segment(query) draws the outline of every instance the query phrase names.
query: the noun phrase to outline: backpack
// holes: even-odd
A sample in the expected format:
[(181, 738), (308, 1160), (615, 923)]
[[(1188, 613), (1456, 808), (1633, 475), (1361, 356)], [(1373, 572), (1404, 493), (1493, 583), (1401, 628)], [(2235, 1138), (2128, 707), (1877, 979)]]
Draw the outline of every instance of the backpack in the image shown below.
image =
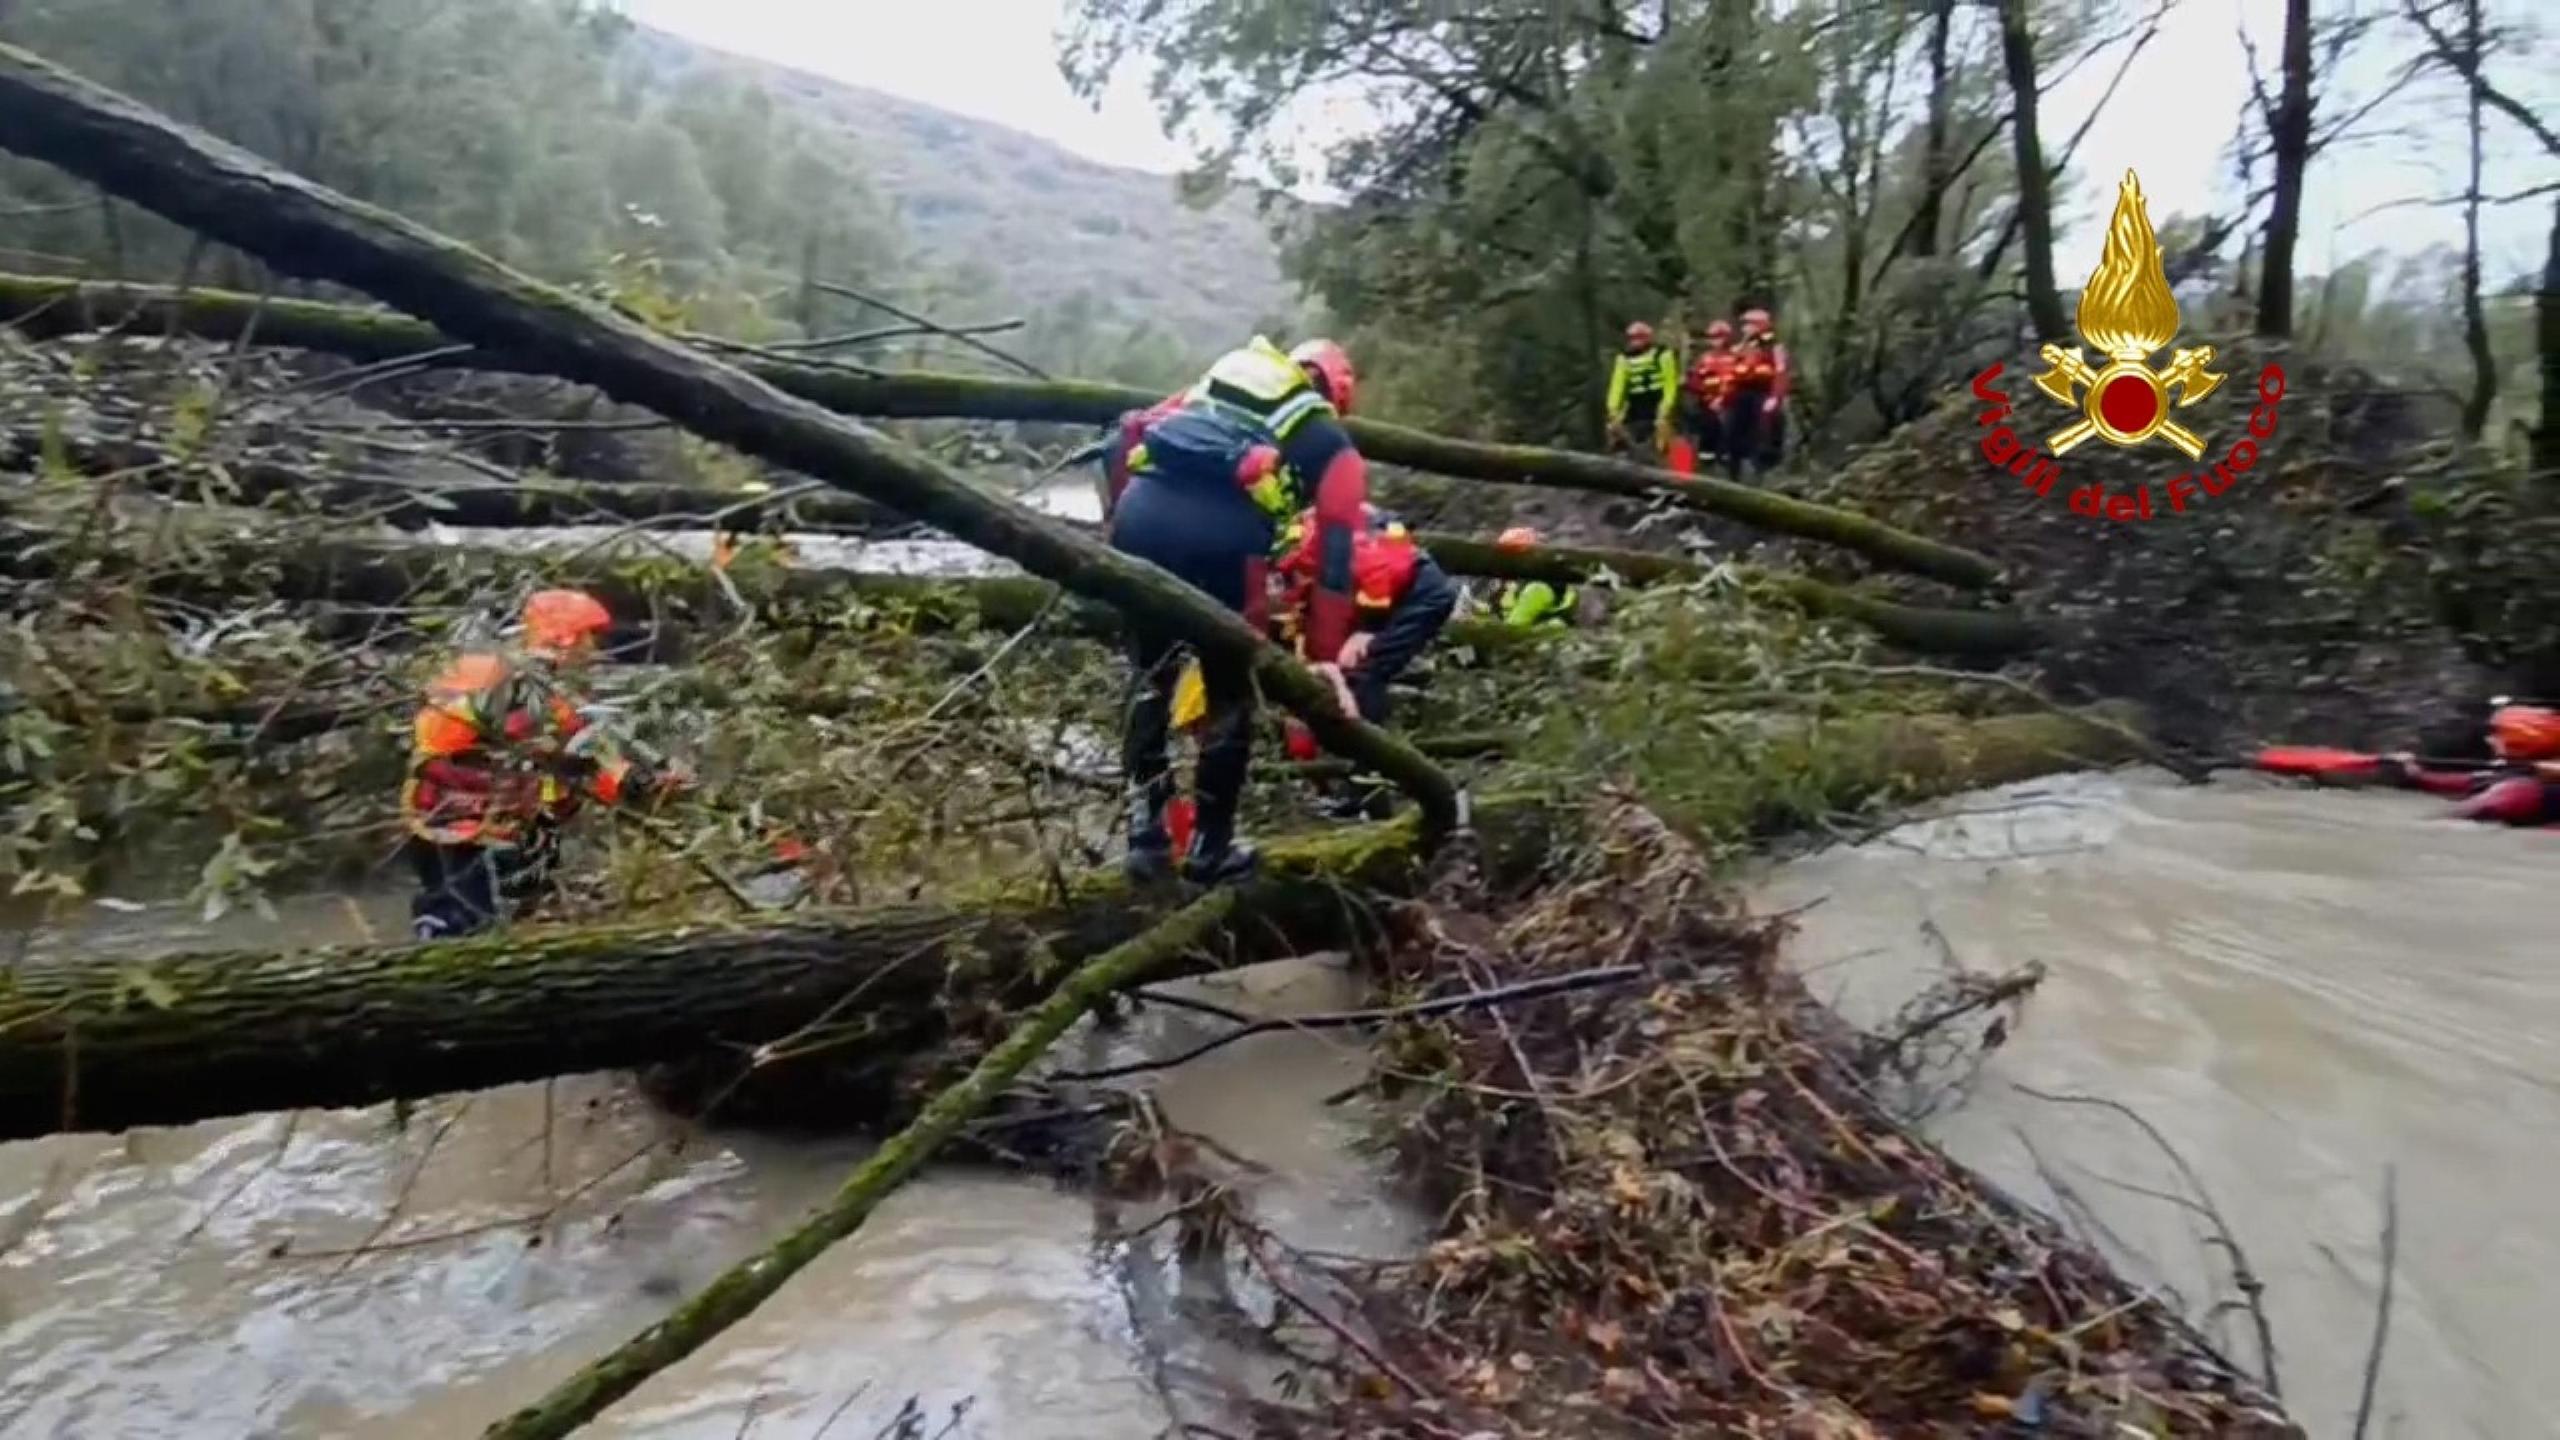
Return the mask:
[(1276, 454), (1269, 435), (1261, 426), (1218, 405), (1194, 403), (1183, 406), (1149, 423), (1142, 438), (1146, 471), (1182, 483), (1247, 489), (1268, 470)]

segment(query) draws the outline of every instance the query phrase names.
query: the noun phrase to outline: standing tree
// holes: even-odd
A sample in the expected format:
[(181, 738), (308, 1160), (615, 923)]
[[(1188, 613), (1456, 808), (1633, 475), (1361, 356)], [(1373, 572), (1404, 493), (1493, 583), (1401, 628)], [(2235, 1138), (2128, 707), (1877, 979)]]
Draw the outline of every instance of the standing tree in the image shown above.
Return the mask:
[(2038, 86), (2033, 33), (2027, 0), (1998, 0), (2002, 58), (2014, 105), (2011, 124), (2018, 188), (2018, 216), (2025, 243), (2025, 284), (2030, 323), (2040, 340), (2068, 339), (2072, 328), (2063, 308), (2054, 270), (2051, 181), (2038, 128)]
[[(2470, 248), (2464, 276), (2469, 307), (2478, 306), (2477, 211), (2483, 202), (2479, 164), (2481, 109), (2494, 109), (2524, 129), (2552, 159), (2560, 160), (2560, 130), (2489, 78), (2484, 67), (2493, 46), (2505, 33), (2483, 25), (2479, 0), (2402, 0), (2404, 14), (2426, 41), (2419, 65), (2441, 67), (2458, 77), (2465, 87), (2471, 121), (2472, 170), (2465, 200)], [(2540, 379), (2540, 409), (2530, 442), (2530, 470), (2546, 492), (2560, 494), (2560, 194), (2555, 195), (2552, 231), (2536, 303), (2536, 332)], [(2494, 375), (2475, 380), (2474, 398), (2484, 420), (2488, 401), (2478, 397), (2483, 389), (2494, 399)], [(2444, 12), (2459, 5), (2461, 34), (2449, 32)], [(2475, 365), (2487, 365), (2485, 327), (2473, 352)]]
[(2294, 321), (2295, 252), (2298, 239), (2304, 176), (2311, 156), (2312, 77), (2310, 0), (2286, 0), (2279, 100), (2264, 111), (2274, 172), (2272, 203), (2264, 234), (2255, 333), (2263, 337), (2291, 337)]

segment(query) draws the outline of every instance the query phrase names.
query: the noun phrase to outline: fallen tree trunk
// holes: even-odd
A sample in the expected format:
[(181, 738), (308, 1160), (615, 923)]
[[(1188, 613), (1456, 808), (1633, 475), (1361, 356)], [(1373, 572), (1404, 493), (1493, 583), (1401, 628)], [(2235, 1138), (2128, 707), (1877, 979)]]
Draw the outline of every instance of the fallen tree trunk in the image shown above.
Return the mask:
[[(793, 530), (872, 535), (913, 527), (909, 521), (883, 506), (838, 491), (754, 494), (658, 483), (602, 483), (526, 477), (510, 484), (491, 480), (436, 485), (362, 470), (314, 471), (310, 466), (259, 458), (223, 458), (218, 472), (150, 442), (92, 437), (55, 437), (49, 445), (58, 460), (91, 477), (109, 476), (171, 498), (202, 500), (369, 521), (413, 530), (432, 524), (485, 528), (551, 527), (688, 518), (731, 531)], [(23, 427), (0, 432), (0, 470), (35, 471), (47, 462), (48, 440), (40, 433)]]
[[(1670, 472), (1599, 456), (1542, 447), (1466, 441), (1373, 420), (1353, 419), (1349, 426), (1364, 455), (1377, 462), (1468, 479), (1657, 499), (1779, 533), (1841, 546), (1883, 565), (1968, 588), (1989, 588), (2000, 579), (1997, 564), (1976, 552), (1912, 534), (1859, 514), (1712, 477), (1674, 477)], [(56, 335), (123, 326), (310, 349), (370, 363), (452, 349), (448, 336), (413, 320), (354, 308), (197, 289), (187, 291), (58, 277), (0, 276), (0, 318), (31, 335)], [(1082, 381), (1044, 381), (929, 373), (872, 374), (774, 359), (736, 357), (738, 366), (780, 389), (842, 413), (881, 418), (947, 418), (1101, 424), (1162, 397), (1129, 387)], [(555, 367), (532, 354), (494, 343), (439, 357), (438, 363), (477, 369), (550, 371)]]
[[(713, 1051), (744, 1054), (831, 1015), (889, 1037), (927, 1025), (954, 996), (1013, 1007), (1037, 999), (1061, 962), (1075, 963), (1138, 936), (1166, 914), (1166, 897), (1133, 892), (1114, 872), (1091, 872), (1063, 899), (1023, 888), (968, 901), (777, 918), (530, 931), (438, 944), (291, 953), (228, 952), (172, 955), (114, 969), (75, 957), (20, 964), (0, 993), (0, 1140), (64, 1130), (116, 1130), (273, 1109), (362, 1105), (589, 1070), (634, 1068)], [(1230, 925), (1193, 959), (1201, 967), (1358, 944), (1376, 925), (1363, 896), (1411, 893), (1421, 877), (1417, 828), (1409, 821), (1276, 841), (1265, 851), (1265, 873), (1237, 893)], [(1515, 875), (1532, 871), (1548, 846), (1546, 813), (1527, 802), (1488, 801), (1478, 817), (1491, 868)]]
[(1233, 891), (1208, 894), (1146, 932), (1086, 963), (1010, 1031), (964, 1078), (937, 1094), (911, 1122), (862, 1161), (826, 1205), (774, 1244), (733, 1266), (698, 1294), (621, 1346), (575, 1372), (536, 1401), (485, 1431), (486, 1440), (554, 1440), (577, 1429), (651, 1376), (682, 1359), (752, 1311), (828, 1247), (854, 1233), (884, 1199), (997, 1098), (1073, 1024), (1115, 992), (1175, 970), (1189, 951), (1211, 943), (1233, 924)]
[[(73, 958), (21, 963), (0, 991), (0, 1140), (66, 1130), (178, 1123), (247, 1111), (374, 1103), (588, 1070), (632, 1068), (717, 1050), (745, 1054), (857, 1003), (859, 1017), (884, 1038), (925, 1025), (959, 982), (994, 1003), (1022, 1004), (1044, 992), (1042, 977), (1139, 934), (1163, 914), (1163, 905), (1098, 872), (1081, 877), (1064, 899), (1007, 890), (974, 901), (800, 917), (536, 932), (443, 944), (293, 953), (227, 952), (166, 956), (116, 969)], [(1845, 808), (1879, 791), (1912, 798), (2128, 758), (2123, 734), (2091, 720), (2123, 711), (1985, 717), (1894, 717), (1829, 729), (1821, 804)], [(1377, 921), (1362, 896), (1412, 894), (1423, 870), (1416, 828), (1408, 821), (1276, 840), (1206, 964), (1363, 945)], [(1487, 873), (1498, 887), (1535, 874), (1558, 850), (1560, 817), (1527, 798), (1490, 797), (1477, 814)], [(1769, 787), (1802, 790), (1803, 777), (1771, 773)], [(1838, 755), (1872, 740), (1872, 754), (1845, 766)]]
[(1368, 766), (1413, 797), (1436, 834), (1464, 826), (1462, 800), (1448, 775), (1396, 736), (1343, 711), (1335, 689), (1236, 615), (1157, 567), (1130, 558), (958, 477), (916, 451), (629, 320), (500, 265), (466, 246), (311, 183), (9, 46), (0, 45), (0, 146), (49, 163), (291, 273), (346, 284), (424, 318), (444, 332), (649, 409), (709, 439), (888, 505), (1178, 637), (1200, 651), (1250, 668), (1262, 693), (1293, 710), (1327, 749)]
[[(705, 567), (666, 557), (468, 548), (346, 534), (284, 542), (223, 531), (187, 538), (153, 559), (110, 553), (86, 562), (132, 576), (156, 593), (202, 602), (258, 596), (294, 602), (386, 607), (473, 603), (536, 583), (572, 583), (591, 590), (627, 623), (732, 615), (732, 589), (774, 624), (828, 626), (861, 621), (874, 607), (897, 606), (905, 619), (932, 624), (1019, 628), (1046, 612), (1060, 628), (1113, 638), (1123, 629), (1116, 611), (1072, 595), (1059, 605), (1059, 587), (1032, 576), (947, 577), (794, 566), (731, 573), (727, 587)], [(1732, 574), (1814, 615), (1858, 623), (1906, 650), (1982, 662), (2004, 660), (2043, 644), (2042, 628), (2012, 612), (1911, 606), (1799, 576), (1733, 566)], [(1628, 552), (1559, 550), (1514, 557), (1465, 537), (1422, 536), (1432, 554), (1450, 546), (1462, 574), (1481, 563), (1517, 577), (1575, 583), (1623, 563), (1656, 579), (1701, 573), (1683, 561)], [(56, 578), (65, 562), (58, 535), (0, 524), (0, 575), (25, 582)], [(1548, 642), (1552, 635), (1463, 618), (1448, 626), (1441, 644), (1500, 654)]]

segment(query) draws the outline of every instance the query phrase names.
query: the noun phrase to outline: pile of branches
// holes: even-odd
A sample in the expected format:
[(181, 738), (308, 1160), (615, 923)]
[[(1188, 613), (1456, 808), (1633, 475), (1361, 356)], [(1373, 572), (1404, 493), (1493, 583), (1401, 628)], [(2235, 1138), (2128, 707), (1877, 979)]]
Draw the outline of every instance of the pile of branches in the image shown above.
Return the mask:
[(1381, 1042), (1399, 1155), (1444, 1215), (1440, 1239), (1415, 1263), (1336, 1277), (1356, 1299), (1354, 1360), (1313, 1410), (1272, 1410), (1276, 1429), (1326, 1435), (1972, 1435), (2013, 1427), (2045, 1435), (2298, 1435), (2270, 1400), (2172, 1312), (2116, 1275), (2099, 1257), (1965, 1173), (1899, 1123), (1876, 1098), (1885, 1057), (1821, 1008), (1776, 962), (1785, 922), (1741, 919), (1723, 909), (1699, 853), (1638, 806), (1613, 801), (1578, 872), (1491, 916), (1443, 906), (1421, 911), (1393, 958), (1409, 984), (1429, 996), (1486, 990), (1602, 965), (1642, 965), (1651, 977), (1640, 999), (1619, 988), (1407, 1020)]

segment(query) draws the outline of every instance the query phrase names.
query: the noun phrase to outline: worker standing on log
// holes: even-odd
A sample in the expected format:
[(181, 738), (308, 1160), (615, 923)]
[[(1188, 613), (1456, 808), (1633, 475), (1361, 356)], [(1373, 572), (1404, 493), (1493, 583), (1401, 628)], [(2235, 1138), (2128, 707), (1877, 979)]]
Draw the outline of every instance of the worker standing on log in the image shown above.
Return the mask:
[(1766, 309), (1753, 308), (1741, 315), (1741, 338), (1736, 347), (1730, 375), (1726, 415), (1731, 453), (1728, 465), (1735, 478), (1743, 478), (1748, 467), (1764, 473), (1775, 468), (1783, 457), (1785, 412), (1791, 384), (1791, 366), (1785, 346), (1775, 337), (1772, 316)]
[(559, 829), (587, 795), (609, 804), (656, 798), (684, 784), (682, 772), (653, 773), (621, 755), (603, 731), (587, 722), (564, 687), (592, 658), (611, 618), (603, 605), (585, 592), (554, 589), (532, 594), (522, 612), (522, 644), (515, 653), (476, 652), (459, 656), (430, 682), (413, 723), (412, 754), (401, 802), (420, 890), (412, 903), (412, 934), (423, 941), (473, 934), (539, 902), (556, 861)]
[[(1312, 572), (1305, 596), (1303, 650), (1309, 665), (1333, 684), (1347, 714), (1358, 708), (1338, 660), (1353, 627), (1354, 550), (1366, 502), (1366, 465), (1340, 421), (1352, 407), (1357, 378), (1346, 352), (1330, 340), (1310, 340), (1285, 353), (1260, 336), (1219, 359), (1188, 391), (1123, 420), (1107, 461), (1110, 544), (1163, 568), (1266, 630), (1270, 560), (1281, 524), (1312, 506)], [(1182, 872), (1196, 883), (1215, 884), (1251, 873), (1256, 853), (1234, 833), (1252, 744), (1254, 696), (1249, 667), (1234, 658), (1200, 656), (1207, 705), (1194, 784), (1196, 809)], [(1169, 874), (1174, 859), (1166, 819), (1174, 791), (1167, 752), (1172, 703), (1184, 653), (1179, 637), (1131, 616), (1133, 676), (1123, 747), (1123, 771), (1132, 787), (1126, 867), (1134, 879)]]
[[(1384, 728), (1391, 718), (1390, 687), (1436, 639), (1456, 609), (1460, 587), (1418, 543), (1402, 520), (1371, 506), (1364, 509), (1364, 527), (1355, 540), (1353, 556), (1354, 626), (1337, 657), (1362, 720)], [(1302, 640), (1294, 621), (1308, 613), (1322, 558), (1315, 542), (1316, 516), (1307, 510), (1284, 533), (1279, 570), (1283, 593), (1284, 639)], [(1382, 777), (1357, 773), (1321, 807), (1329, 819), (1356, 819), (1375, 815), (1392, 802), (1392, 790)], [(1313, 748), (1311, 735), (1300, 741), (1297, 722), (1291, 721), (1293, 750)]]
[(1608, 438), (1613, 449), (1636, 450), (1629, 428), (1630, 421), (1647, 426), (1650, 459), (1658, 461), (1669, 447), (1680, 374), (1677, 358), (1669, 349), (1657, 347), (1652, 325), (1638, 320), (1626, 326), (1624, 350), (1613, 361), (1606, 397)]

